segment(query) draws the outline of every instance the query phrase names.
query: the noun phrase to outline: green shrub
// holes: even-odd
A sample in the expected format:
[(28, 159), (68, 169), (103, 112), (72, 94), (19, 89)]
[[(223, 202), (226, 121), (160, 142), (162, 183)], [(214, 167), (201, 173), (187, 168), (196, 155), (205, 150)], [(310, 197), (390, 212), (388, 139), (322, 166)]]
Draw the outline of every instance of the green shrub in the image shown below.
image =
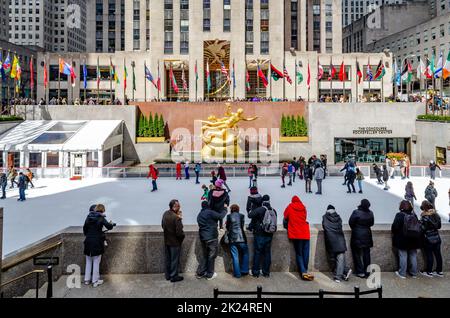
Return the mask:
[(21, 117), (12, 115), (10, 116), (0, 116), (0, 121), (20, 121), (25, 120)]
[(308, 136), (308, 131), (307, 124), (303, 116), (298, 115), (295, 117), (294, 115), (288, 116), (290, 115), (286, 116), (283, 114), (282, 115), (280, 128), (280, 132), (281, 136), (286, 137), (291, 137)]
[(445, 116), (429, 114), (427, 115), (419, 115), (418, 118), (420, 120), (427, 120), (443, 122), (450, 122), (450, 116)]

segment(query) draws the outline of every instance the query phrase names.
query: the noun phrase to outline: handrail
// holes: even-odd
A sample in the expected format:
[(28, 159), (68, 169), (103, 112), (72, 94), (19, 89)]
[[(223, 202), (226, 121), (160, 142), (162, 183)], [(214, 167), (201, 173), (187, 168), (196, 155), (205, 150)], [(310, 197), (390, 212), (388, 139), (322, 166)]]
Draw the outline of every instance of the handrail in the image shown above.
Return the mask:
[(19, 276), (6, 282), (1, 284), (0, 287), (0, 289), (17, 281), (27, 277), (33, 274), (38, 273), (43, 273), (46, 271), (38, 269), (40, 270), (34, 270)]
[(16, 260), (11, 261), (10, 263), (6, 263), (6, 265), (3, 265), (1, 269), (3, 273), (4, 272), (11, 268), (32, 258), (42, 253), (52, 249), (61, 245), (62, 245), (62, 240), (60, 240), (48, 246), (45, 246), (30, 254), (25, 254), (24, 256), (20, 257)]

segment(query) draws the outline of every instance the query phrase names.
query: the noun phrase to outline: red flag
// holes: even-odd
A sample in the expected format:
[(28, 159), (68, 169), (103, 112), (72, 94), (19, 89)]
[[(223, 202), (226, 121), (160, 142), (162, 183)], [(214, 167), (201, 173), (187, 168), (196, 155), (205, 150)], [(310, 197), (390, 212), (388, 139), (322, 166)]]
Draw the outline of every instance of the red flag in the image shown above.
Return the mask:
[(292, 81), (285, 66), (284, 67), (283, 74), (286, 79), (290, 85), (292, 85)]
[(263, 83), (264, 87), (267, 87), (268, 83), (267, 79), (262, 71), (259, 66), (258, 64), (257, 69), (258, 69), (257, 73), (258, 75), (261, 79)]
[(44, 88), (47, 88), (48, 84), (48, 75), (47, 70), (47, 66), (44, 62)]
[(328, 79), (330, 81), (334, 78), (336, 73), (336, 69), (335, 69), (334, 65), (330, 65), (330, 71)]
[(159, 76), (157, 82), (157, 87), (158, 91), (161, 91), (161, 81)]
[(360, 68), (359, 62), (357, 62), (357, 70), (358, 84), (362, 83), (361, 82), (362, 76), (363, 76), (362, 72)]
[(30, 62), (30, 87), (32, 91), (34, 88), (34, 71), (33, 64), (33, 60), (31, 57)]
[(310, 88), (311, 78), (310, 65), (308, 61), (308, 66), (307, 81), (307, 86), (309, 90)]
[(339, 76), (339, 80), (343, 82), (343, 81), (347, 80), (347, 77), (345, 71), (345, 66), (343, 61), (340, 68)]

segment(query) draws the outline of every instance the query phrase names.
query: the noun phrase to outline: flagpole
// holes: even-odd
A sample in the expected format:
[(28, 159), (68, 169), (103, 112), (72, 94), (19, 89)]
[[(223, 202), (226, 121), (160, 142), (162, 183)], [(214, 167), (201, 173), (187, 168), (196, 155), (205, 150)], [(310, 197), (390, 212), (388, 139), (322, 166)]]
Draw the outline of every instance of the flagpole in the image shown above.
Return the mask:
[[(284, 70), (286, 69), (285, 62), (285, 53), (283, 53), (283, 102), (285, 98), (285, 89), (286, 79), (284, 75)], [(284, 13), (284, 10), (283, 11)]]
[(99, 57), (97, 57), (97, 72), (98, 70), (97, 78), (98, 76), (97, 81), (97, 102), (98, 106), (100, 104), (99, 93), (99, 86), (101, 78), (101, 74), (99, 66)]
[[(358, 88), (359, 84), (359, 79), (357, 79), (356, 83), (356, 101), (358, 104), (359, 100), (359, 94), (358, 90), (359, 86)], [(358, 60), (356, 57), (356, 64), (358, 67)], [(356, 69), (357, 74), (357, 78), (358, 78), (358, 70)]]
[(295, 84), (295, 92), (294, 101), (298, 100), (297, 99), (297, 70), (298, 72), (297, 67), (297, 59), (295, 59), (295, 72), (294, 76)]
[[(86, 85), (83, 84), (84, 88), (84, 100), (85, 104), (87, 102), (86, 97), (87, 99), (86, 94)], [(86, 60), (86, 56), (84, 59), (84, 64), (83, 69), (86, 67), (87, 70)], [(86, 83), (87, 81), (88, 80), (84, 77), (88, 75), (86, 74), (84, 74), (84, 70), (83, 70), (84, 80)]]
[(134, 91), (135, 87), (134, 85), (135, 85), (134, 81), (135, 77), (135, 65), (132, 60), (132, 65), (131, 63), (132, 69), (132, 77), (133, 75), (132, 80), (132, 99), (134, 103), (135, 100), (135, 95)]
[(329, 71), (330, 77), (330, 94), (331, 100), (333, 103), (333, 70), (332, 72), (333, 68), (333, 65), (332, 56), (330, 56), (330, 67), (331, 67)]
[[(256, 96), (259, 97), (259, 93), (260, 89), (259, 86), (259, 74), (257, 74), (257, 85)], [(257, 70), (258, 68), (258, 61), (257, 63)]]
[(195, 79), (196, 77), (195, 86), (195, 102), (197, 102), (198, 86), (198, 81), (197, 77), (198, 71), (197, 59), (196, 58), (195, 65)]
[(144, 59), (144, 102), (148, 101), (147, 100), (147, 96), (146, 81), (147, 80), (146, 75), (146, 62)]
[(110, 101), (111, 105), (113, 104), (113, 100), (112, 85), (112, 75), (113, 69), (111, 56), (109, 57), (110, 61), (110, 72), (109, 76), (110, 80)]
[(235, 88), (236, 90), (235, 84), (235, 80), (236, 76), (235, 71), (236, 73), (235, 66), (235, 60), (233, 57), (233, 80), (232, 78), (233, 84), (232, 82), (233, 90), (233, 101), (235, 101)]
[[(34, 69), (30, 68), (30, 93), (31, 99), (32, 101), (34, 96), (33, 92), (34, 86), (34, 82), (32, 86), (31, 83), (31, 78), (35, 75), (33, 74), (33, 70)], [(33, 63), (34, 55), (31, 56), (31, 60), (30, 64), (32, 65)], [(1, 96), (1, 81), (0, 83), (0, 103), (2, 99)], [(1, 47), (0, 50), (1, 52)]]
[[(0, 105), (3, 115), (3, 77), (1, 73), (0, 76)], [(3, 51), (1, 47), (0, 46), (0, 55)], [(0, 60), (0, 63), (3, 63), (3, 57), (2, 55), (2, 60)], [(3, 65), (0, 65), (1, 68), (3, 69)], [(3, 73), (6, 74), (4, 70), (3, 71)]]
[[(161, 84), (160, 83), (160, 67), (159, 58), (157, 62), (158, 66), (157, 64), (158, 72), (157, 88), (157, 97), (158, 101), (160, 101), (160, 97), (159, 88)], [(159, 80), (159, 84), (158, 86), (158, 82)]]
[(269, 76), (270, 84), (269, 82), (270, 87), (269, 96), (271, 102), (272, 100), (272, 66), (271, 61), (270, 59), (269, 70)]
[[(371, 79), (369, 76), (369, 89), (368, 102), (370, 102), (371, 88)], [(368, 61), (369, 59), (368, 68), (370, 68), (370, 72), (372, 75), (372, 70), (370, 62), (370, 58), (369, 56)]]
[(444, 104), (443, 95), (444, 84), (443, 81), (443, 69), (442, 72), (440, 80), (440, 92), (441, 106), (440, 108), (441, 116), (443, 116), (443, 105), (444, 107), (443, 102)]
[(60, 101), (60, 88), (61, 72), (60, 65), (61, 59), (60, 61), (61, 56), (59, 54), (58, 56), (58, 100), (57, 102), (59, 105)]
[[(72, 105), (74, 104), (74, 95), (73, 90), (75, 82), (75, 78), (73, 78), (73, 82), (74, 81), (72, 84), (72, 76), (70, 76), (71, 80), (70, 78), (71, 94), (72, 101), (71, 99)], [(74, 69), (73, 55), (71, 55), (71, 64), (72, 70), (74, 73), (73, 67)]]
[(307, 76), (308, 93), (308, 103), (310, 100), (310, 81), (308, 85), (308, 77), (310, 80), (310, 69), (309, 58), (308, 60), (308, 72), (309, 72)]
[(345, 82), (346, 78), (345, 65), (346, 64), (342, 63), (343, 70), (343, 74), (342, 78), (343, 82), (343, 103), (345, 103), (346, 94), (344, 93), (346, 92), (345, 89)]

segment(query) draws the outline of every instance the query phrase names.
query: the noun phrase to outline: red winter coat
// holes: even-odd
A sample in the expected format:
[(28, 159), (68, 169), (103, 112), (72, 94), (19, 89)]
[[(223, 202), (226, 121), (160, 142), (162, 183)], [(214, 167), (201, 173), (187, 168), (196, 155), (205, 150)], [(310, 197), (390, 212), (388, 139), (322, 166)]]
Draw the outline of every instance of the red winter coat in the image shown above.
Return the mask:
[(177, 173), (181, 173), (181, 163), (177, 163), (176, 166), (176, 171)]
[(149, 171), (147, 178), (151, 178), (153, 180), (157, 180), (158, 177), (157, 174), (156, 170), (153, 165), (151, 165)]
[(292, 201), (284, 211), (284, 218), (288, 220), (288, 239), (297, 239), (310, 240), (310, 231), (309, 224), (307, 221), (307, 212), (305, 207), (297, 195), (292, 198)]

